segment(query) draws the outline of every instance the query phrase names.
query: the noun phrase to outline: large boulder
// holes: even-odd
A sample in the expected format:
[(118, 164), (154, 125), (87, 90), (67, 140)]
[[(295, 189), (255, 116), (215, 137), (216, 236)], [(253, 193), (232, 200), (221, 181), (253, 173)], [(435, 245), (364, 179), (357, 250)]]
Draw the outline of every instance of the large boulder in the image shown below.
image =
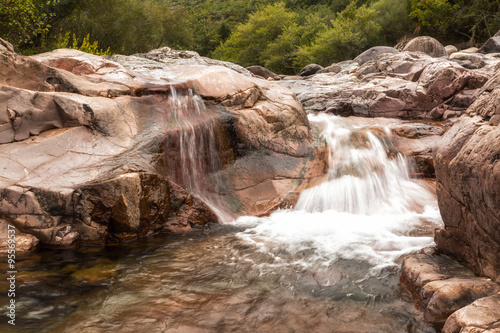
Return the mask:
[(437, 40), (431, 37), (427, 36), (420, 36), (422, 37), (417, 37), (413, 39), (404, 47), (403, 51), (414, 52), (422, 52), (432, 57), (436, 57), (437, 58), (447, 56), (446, 48)]
[(101, 245), (128, 240), (160, 232), (184, 232), (197, 225), (249, 214), (263, 215), (276, 208), (293, 204), (301, 190), (320, 179), (326, 169), (326, 153), (315, 145), (305, 112), (291, 91), (276, 84), (255, 78), (242, 67), (201, 57), (191, 52), (175, 52), (169, 49), (160, 49), (144, 55), (101, 57), (74, 50), (63, 49), (30, 57), (19, 56), (6, 46), (0, 50), (0, 163), (2, 170), (0, 181), (0, 222), (13, 224), (21, 233), (33, 235), (33, 245), (38, 239), (43, 246), (73, 247), (84, 245)]
[(400, 51), (392, 47), (384, 46), (375, 46), (365, 51), (356, 57), (353, 61), (359, 63), (357, 64), (362, 65), (367, 62), (382, 54), (389, 53), (399, 53)]
[(494, 53), (500, 53), (500, 36), (496, 36), (498, 37), (493, 37), (489, 38), (486, 42), (486, 43), (476, 52), (485, 54)]
[(481, 89), (479, 96), (466, 112), (444, 136), (435, 155), (438, 200), (441, 213), (445, 226), (436, 232), (435, 240), (440, 250), (453, 256), (467, 265), (480, 275), (487, 276), (500, 283), (500, 128), (497, 121), (500, 117), (500, 71), (498, 71)]

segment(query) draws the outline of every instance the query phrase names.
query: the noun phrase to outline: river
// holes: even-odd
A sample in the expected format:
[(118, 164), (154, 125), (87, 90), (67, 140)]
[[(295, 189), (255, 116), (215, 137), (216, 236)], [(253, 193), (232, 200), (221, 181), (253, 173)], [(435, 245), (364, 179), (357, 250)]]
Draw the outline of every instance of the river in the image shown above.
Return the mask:
[[(382, 119), (343, 118), (321, 114), (309, 116), (311, 123), (322, 130), (322, 138), (330, 147), (330, 166), (328, 178), (324, 183), (303, 192), (295, 208), (275, 212), (267, 217), (241, 217), (229, 223), (208, 226), (182, 235), (164, 235), (102, 249), (62, 250), (44, 250), (18, 263), (17, 330), (1, 321), (0, 332), (300, 332), (410, 332), (429, 333), (435, 331), (423, 323), (408, 294), (398, 286), (402, 256), (433, 244), (433, 229), (442, 225), (431, 181), (410, 179), (409, 175), (411, 164), (405, 157), (399, 155), (388, 157), (386, 143), (377, 133), (384, 132), (384, 137), (391, 136)], [(1, 295), (2, 302), (8, 299)]]

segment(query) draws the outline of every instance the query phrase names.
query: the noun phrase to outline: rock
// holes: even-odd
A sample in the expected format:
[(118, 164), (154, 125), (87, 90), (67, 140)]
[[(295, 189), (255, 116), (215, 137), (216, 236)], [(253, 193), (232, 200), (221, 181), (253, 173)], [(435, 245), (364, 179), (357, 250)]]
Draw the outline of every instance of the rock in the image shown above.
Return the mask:
[(475, 64), (478, 68), (483, 67), (484, 67), (484, 63), (482, 64), (483, 57), (481, 54), (475, 53), (460, 52), (456, 52), (451, 55), (450, 54), (450, 59), (455, 60), (469, 61), (473, 64)]
[(445, 46), (445, 49), (448, 56), (449, 56), (454, 53), (459, 51), (458, 50), (457, 47), (456, 47), (453, 45), (449, 45)]
[(500, 204), (500, 128), (489, 123), (492, 117), (500, 114), (500, 73), (498, 72), (484, 85), (476, 99), (466, 112), (443, 137), (435, 154), (438, 202), (445, 227), (436, 232), (435, 240), (440, 250), (455, 257), (479, 274), (500, 282)]
[(494, 37), (499, 37), (500, 35), (500, 30), (493, 36)]
[(489, 38), (486, 42), (486, 43), (476, 52), (485, 54), (494, 53), (499, 53), (500, 51), (500, 36), (496, 37), (493, 37)]
[(271, 78), (273, 79), (277, 78), (277, 74), (276, 74), (265, 68), (261, 66), (250, 66), (245, 68), (253, 74), (261, 77), (265, 79)]
[(357, 64), (362, 65), (368, 61), (373, 60), (373, 59), (381, 54), (390, 53), (399, 53), (399, 50), (396, 49), (392, 47), (384, 46), (375, 46), (365, 51), (356, 57), (353, 61), (359, 63)]
[(8, 251), (12, 248), (9, 247), (9, 240), (8, 235), (15, 235), (15, 253), (18, 258), (24, 255), (34, 251), (38, 249), (39, 245), (39, 239), (32, 235), (24, 233), (19, 230), (12, 225), (9, 228), (9, 223), (1, 218), (0, 221), (0, 256), (5, 257), (8, 255)]
[(479, 49), (475, 47), (471, 47), (463, 50), (460, 50), (460, 52), (465, 53), (476, 53)]
[(342, 67), (340, 65), (336, 64), (333, 64), (320, 70), (315, 74), (329, 73), (332, 73), (336, 74), (342, 71)]
[(489, 279), (477, 277), (471, 270), (457, 263), (446, 256), (433, 253), (421, 254), (410, 255), (404, 258), (401, 280), (401, 283), (410, 291), (424, 312), (424, 316), (425, 320), (439, 328), (442, 327), (450, 315), (456, 311), (468, 305), (478, 299), (495, 294), (500, 291), (500, 286)]
[[(293, 203), (300, 191), (324, 176), (327, 160), (324, 148), (314, 144), (306, 113), (291, 91), (274, 83), (255, 78), (246, 69), (197, 56), (194, 52), (175, 51), (163, 48), (140, 56), (114, 56), (105, 58), (74, 50), (59, 50), (27, 58), (7, 50), (0, 51), (0, 143), (0, 219), (12, 224), (22, 233), (29, 234), (43, 246), (68, 248), (84, 245), (102, 245), (129, 240), (160, 232), (185, 232), (194, 226), (242, 215), (261, 215)], [(196, 161), (182, 155), (181, 137), (190, 133), (183, 130), (186, 120), (199, 141)], [(188, 174), (196, 174), (197, 178), (194, 185)]]
[(467, 306), (455, 312), (448, 318), (442, 331), (444, 333), (495, 333), (500, 332), (500, 294), (499, 294), (479, 299)]
[(437, 58), (447, 56), (447, 52), (443, 45), (440, 42), (433, 38), (428, 36), (422, 36), (413, 39), (404, 47), (403, 51), (416, 52), (422, 52), (432, 57)]
[(2, 39), (0, 39), (0, 51), (5, 52), (15, 52), (13, 47), (12, 44)]
[[(304, 80), (288, 81), (281, 81), (280, 84), (290, 88), (297, 96), (307, 111), (316, 112), (324, 111), (336, 114), (372, 117), (397, 117), (413, 119), (440, 119), (447, 109), (456, 112), (465, 111), (473, 100), (470, 96), (475, 96), (474, 91), (481, 87), (493, 73), (492, 63), (480, 71), (468, 70), (451, 60), (433, 58), (427, 55), (407, 52), (391, 54), (383, 54), (361, 66), (354, 62), (337, 64), (343, 69), (337, 74), (318, 74)], [(499, 58), (496, 63), (500, 62)]]
[(305, 76), (309, 76), (315, 74), (319, 71), (323, 69), (323, 67), (317, 64), (310, 64), (301, 69), (297, 75), (300, 76), (304, 77)]

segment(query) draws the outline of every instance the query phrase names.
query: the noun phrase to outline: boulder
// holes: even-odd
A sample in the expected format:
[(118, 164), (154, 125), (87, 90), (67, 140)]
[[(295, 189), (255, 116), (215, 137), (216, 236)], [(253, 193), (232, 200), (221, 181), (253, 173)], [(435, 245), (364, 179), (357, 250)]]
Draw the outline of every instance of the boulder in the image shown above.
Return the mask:
[(376, 57), (382, 54), (389, 53), (399, 53), (400, 51), (392, 47), (384, 46), (375, 46), (365, 51), (356, 57), (353, 61), (359, 63), (357, 64), (362, 65), (368, 61), (372, 60)]
[(480, 53), (484, 54), (495, 53), (500, 53), (500, 36), (496, 37), (493, 37), (489, 38), (486, 42), (477, 52)]
[(265, 68), (261, 66), (250, 66), (245, 68), (253, 74), (256, 75), (265, 79), (271, 78), (272, 79), (276, 79), (278, 75)]
[(469, 269), (464, 266), (459, 264), (445, 255), (439, 254), (432, 251), (422, 251), (426, 253), (410, 255), (403, 260), (401, 281), (402, 285), (410, 291), (420, 307), (423, 311), (425, 320), (438, 328), (442, 327), (450, 315), (456, 311), (466, 306), (479, 299), (493, 295), (500, 291), (500, 286), (490, 279), (478, 277)]
[[(74, 50), (59, 50), (26, 58), (5, 48), (0, 50), (0, 154), (0, 219), (15, 226), (20, 234), (31, 235), (33, 245), (39, 240), (42, 246), (69, 248), (84, 245), (102, 245), (130, 240), (160, 232), (185, 232), (197, 225), (231, 219), (241, 215), (263, 215), (277, 208), (293, 204), (301, 190), (321, 179), (326, 169), (327, 157), (324, 148), (313, 142), (311, 130), (304, 110), (291, 91), (279, 85), (254, 77), (244, 68), (199, 57), (195, 53), (162, 49), (144, 55), (101, 57)], [(188, 149), (196, 150), (195, 154), (187, 154)], [(185, 142), (199, 142), (188, 147)]]
[(300, 76), (308, 76), (316, 74), (319, 71), (323, 69), (323, 67), (317, 64), (310, 64), (301, 69), (297, 75)]
[(422, 52), (432, 57), (436, 57), (437, 58), (447, 56), (447, 52), (443, 45), (437, 40), (431, 37), (427, 36), (423, 36), (412, 39), (404, 48), (403, 51), (414, 52)]
[(499, 294), (479, 299), (467, 306), (455, 312), (449, 317), (444, 326), (442, 332), (445, 333), (495, 333), (500, 332), (500, 294)]
[(448, 56), (449, 56), (454, 53), (459, 51), (458, 50), (457, 47), (456, 47), (453, 45), (449, 45), (445, 46), (445, 49)]
[(464, 114), (443, 137), (435, 154), (438, 201), (445, 228), (436, 231), (435, 240), (439, 249), (463, 262), (479, 274), (500, 282), (500, 212), (500, 127), (490, 122), (493, 117), (500, 114), (500, 72), (497, 72), (481, 89), (477, 98)]

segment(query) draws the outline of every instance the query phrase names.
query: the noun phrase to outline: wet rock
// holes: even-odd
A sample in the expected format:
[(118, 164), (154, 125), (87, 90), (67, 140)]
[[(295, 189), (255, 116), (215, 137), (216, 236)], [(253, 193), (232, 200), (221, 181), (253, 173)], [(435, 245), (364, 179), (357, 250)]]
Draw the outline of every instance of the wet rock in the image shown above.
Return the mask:
[(456, 47), (453, 45), (449, 45), (445, 46), (445, 48), (446, 51), (448, 56), (449, 56), (454, 53), (459, 51), (458, 50), (457, 47)]
[(376, 57), (382, 54), (389, 53), (399, 53), (400, 51), (392, 47), (384, 46), (375, 46), (365, 51), (356, 57), (353, 61), (359, 63), (357, 64), (362, 65), (368, 61), (372, 60)]
[(487, 40), (487, 42), (476, 52), (485, 54), (492, 53), (499, 53), (500, 51), (500, 36), (496, 37), (492, 37)]
[(310, 64), (301, 69), (297, 75), (300, 76), (309, 76), (315, 74), (319, 71), (323, 69), (323, 67), (317, 64)]
[(412, 39), (404, 48), (403, 51), (416, 52), (422, 52), (432, 57), (436, 57), (437, 58), (447, 56), (447, 52), (443, 45), (440, 42), (433, 38), (428, 36), (423, 36)]
[(466, 114), (462, 116), (444, 136), (435, 155), (438, 200), (445, 227), (436, 232), (435, 240), (440, 250), (453, 256), (467, 265), (480, 275), (489, 277), (500, 283), (500, 227), (500, 128), (489, 124), (490, 118), (500, 114), (498, 106), (500, 102), (500, 75), (498, 71), (483, 87), (474, 103), (467, 109)]
[(461, 265), (444, 255), (440, 255), (433, 253), (417, 254), (408, 256), (404, 259), (401, 279), (401, 283), (410, 291), (424, 312), (425, 320), (437, 327), (442, 327), (450, 315), (456, 311), (468, 305), (478, 299), (495, 294), (500, 291), (500, 286), (490, 279), (477, 277), (471, 270)]
[(500, 331), (500, 294), (499, 294), (479, 299), (467, 306), (453, 313), (448, 319), (442, 331), (444, 333), (465, 333), (469, 332), (480, 333), (492, 333)]
[(261, 66), (250, 66), (245, 68), (253, 74), (261, 77), (265, 79), (271, 78), (273, 79), (277, 78), (277, 74), (276, 74), (269, 70)]
[(473, 100), (469, 96), (475, 96), (473, 91), (481, 87), (493, 73), (493, 63), (499, 63), (500, 59), (492, 60), (490, 64), (481, 71), (468, 70), (453, 61), (434, 58), (421, 54), (406, 52), (390, 54), (383, 54), (361, 66), (356, 63), (341, 64), (341, 69), (340, 73), (317, 74), (304, 80), (279, 82), (293, 90), (304, 106), (306, 110), (314, 112), (326, 111), (334, 114), (363, 116), (368, 117), (395, 117), (415, 119), (440, 119), (447, 109), (454, 112), (464, 112)]
[[(193, 226), (217, 221), (215, 214), (199, 196), (184, 189), (189, 187), (174, 175), (181, 168), (179, 138), (183, 130), (177, 119), (179, 99), (172, 103), (173, 95), (183, 96), (187, 107), (196, 110), (194, 99), (205, 100), (206, 109), (202, 115), (191, 119), (191, 125), (200, 137), (206, 137), (208, 127), (213, 128), (213, 134), (218, 142), (215, 153), (221, 162), (214, 166), (198, 181), (203, 188), (225, 206), (233, 217), (245, 214), (261, 215), (282, 206), (291, 204), (299, 192), (324, 174), (326, 158), (313, 143), (308, 121), (303, 108), (290, 91), (278, 85), (252, 77), (251, 73), (236, 65), (200, 57), (195, 53), (162, 48), (143, 55), (101, 57), (74, 50), (59, 50), (31, 57), (23, 57), (4, 47), (0, 52), (0, 68), (4, 74), (0, 80), (0, 218), (16, 226), (20, 233), (32, 234), (43, 246), (72, 247), (83, 245), (101, 245), (133, 239), (159, 232), (185, 232)], [(255, 161), (267, 171), (264, 177), (246, 178), (245, 184), (240, 187), (233, 186)], [(210, 157), (201, 153), (200, 163), (210, 165)], [(223, 181), (216, 186), (211, 183), (216, 176)], [(285, 167), (275, 168), (272, 163), (279, 163)], [(323, 161), (314, 160), (323, 155)]]
[[(4, 257), (8, 255), (8, 251), (12, 248), (9, 247), (9, 235), (15, 235), (15, 253), (17, 257), (27, 254), (34, 251), (38, 249), (39, 245), (39, 239), (32, 235), (21, 232), (20, 230), (12, 226), (10, 229), (8, 226), (8, 222), (0, 218), (0, 256)], [(10, 232), (7, 230), (13, 230), (16, 232)]]

